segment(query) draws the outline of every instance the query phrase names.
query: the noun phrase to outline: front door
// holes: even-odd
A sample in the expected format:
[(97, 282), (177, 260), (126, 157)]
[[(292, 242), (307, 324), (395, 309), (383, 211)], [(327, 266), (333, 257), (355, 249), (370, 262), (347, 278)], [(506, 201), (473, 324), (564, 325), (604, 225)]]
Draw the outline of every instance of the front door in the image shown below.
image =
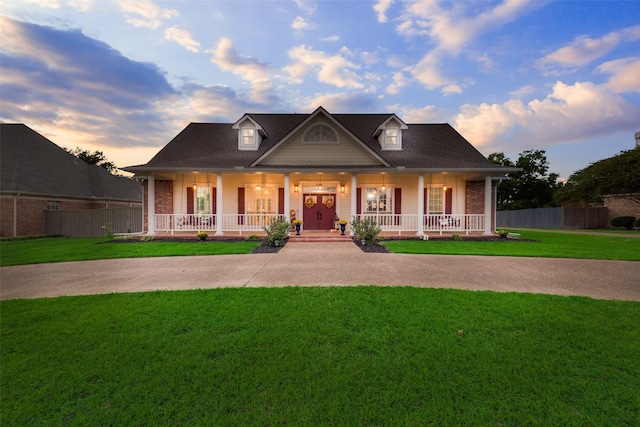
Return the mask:
[(304, 194), (304, 200), (303, 213), (304, 229), (309, 230), (328, 230), (334, 228), (334, 218), (336, 214), (335, 198), (335, 194), (325, 193), (327, 194)]

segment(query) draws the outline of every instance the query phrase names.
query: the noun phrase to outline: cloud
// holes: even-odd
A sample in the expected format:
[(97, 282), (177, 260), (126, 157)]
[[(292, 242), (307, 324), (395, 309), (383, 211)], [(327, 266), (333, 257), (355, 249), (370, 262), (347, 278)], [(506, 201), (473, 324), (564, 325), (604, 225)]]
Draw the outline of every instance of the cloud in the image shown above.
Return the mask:
[(377, 19), (379, 23), (386, 23), (388, 20), (386, 13), (389, 8), (393, 4), (394, 0), (378, 0), (376, 4), (372, 7), (377, 14)]
[(239, 76), (251, 84), (252, 92), (251, 96), (254, 101), (259, 102), (273, 102), (273, 86), (270, 80), (269, 71), (269, 66), (260, 62), (253, 58), (240, 56), (236, 50), (232, 40), (224, 37), (219, 40), (215, 49), (206, 51), (211, 55), (210, 61), (216, 64), (224, 71), (230, 72)]
[(308, 22), (302, 17), (301, 16), (297, 16), (294, 20), (291, 26), (294, 30), (301, 31), (307, 29), (312, 29), (317, 27), (316, 25)]
[(416, 109), (407, 107), (402, 105), (395, 104), (387, 107), (387, 110), (396, 112), (401, 119), (406, 123), (446, 123), (450, 113), (446, 110), (441, 109), (433, 105), (431, 105)]
[(610, 90), (604, 85), (599, 85), (589, 82), (580, 82), (570, 85), (558, 81), (545, 99), (534, 99), (526, 104), (519, 100), (513, 99), (501, 104), (464, 105), (453, 121), (457, 130), (476, 146), (487, 146), (500, 151), (541, 147), (584, 139), (592, 139), (626, 131), (632, 133), (637, 126), (637, 119), (640, 115), (640, 106), (632, 104)]
[(193, 53), (199, 53), (200, 43), (194, 40), (191, 35), (189, 31), (173, 26), (165, 29), (164, 35), (166, 40), (174, 41), (185, 48), (187, 50)]
[(61, 30), (22, 22), (3, 17), (0, 21), (4, 34), (0, 86), (2, 90), (2, 120), (25, 123), (37, 129), (48, 129), (48, 135), (65, 135), (65, 139), (57, 142), (67, 146), (92, 144), (143, 146), (152, 144), (153, 139), (164, 129), (163, 118), (159, 116), (154, 108), (155, 103), (177, 96), (178, 92), (168, 83), (163, 72), (154, 65), (130, 60), (104, 43), (88, 37), (78, 30)]
[(602, 64), (597, 68), (596, 72), (611, 74), (611, 77), (605, 86), (617, 93), (626, 92), (640, 92), (640, 58), (623, 58), (606, 62)]
[(611, 32), (600, 38), (593, 38), (586, 36), (581, 36), (575, 39), (571, 44), (562, 47), (547, 55), (538, 61), (538, 67), (542, 69), (547, 73), (557, 75), (563, 73), (571, 72), (593, 61), (602, 57), (614, 49), (623, 42), (628, 42), (640, 39), (640, 24), (617, 31)]
[(352, 70), (361, 68), (346, 58), (351, 54), (348, 49), (342, 48), (338, 54), (331, 56), (322, 51), (312, 49), (312, 48), (302, 45), (289, 50), (289, 57), (294, 61), (283, 70), (290, 75), (293, 83), (302, 83), (304, 77), (313, 72), (317, 72), (318, 81), (341, 88), (359, 89), (363, 88), (362, 78)]
[(330, 93), (319, 95), (306, 101), (300, 108), (301, 111), (313, 111), (320, 106), (322, 106), (331, 113), (339, 113), (374, 112), (376, 108), (376, 99), (370, 95), (363, 93)]
[(340, 36), (338, 35), (332, 35), (330, 36), (324, 37), (320, 40), (331, 42), (334, 42), (340, 40)]
[(442, 93), (446, 96), (454, 94), (459, 94), (463, 92), (463, 90), (461, 86), (456, 84), (452, 84), (447, 86), (446, 86), (442, 89)]
[(170, 19), (179, 15), (178, 11), (174, 9), (168, 9), (160, 7), (150, 0), (119, 0), (117, 3), (122, 11), (125, 12), (125, 16), (126, 22), (136, 27), (141, 27), (145, 28), (156, 29), (163, 25), (165, 20)]

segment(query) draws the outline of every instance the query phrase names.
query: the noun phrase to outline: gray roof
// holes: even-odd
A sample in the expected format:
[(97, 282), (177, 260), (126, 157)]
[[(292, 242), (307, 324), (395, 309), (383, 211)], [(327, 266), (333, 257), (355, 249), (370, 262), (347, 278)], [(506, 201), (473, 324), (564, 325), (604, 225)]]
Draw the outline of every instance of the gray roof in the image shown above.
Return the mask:
[[(233, 123), (191, 123), (172, 140), (145, 165), (131, 166), (124, 169), (132, 172), (197, 169), (205, 170), (226, 169), (233, 169), (241, 166), (247, 169), (270, 169), (264, 166), (250, 167), (254, 162), (313, 114), (246, 114), (266, 131), (268, 136), (261, 141), (258, 151), (238, 151), (237, 140), (237, 130), (232, 129)], [(330, 114), (325, 111), (328, 116), (333, 118), (358, 139), (371, 151), (388, 163), (388, 167), (376, 166), (380, 169), (401, 167), (414, 170), (458, 170), (489, 171), (500, 173), (508, 173), (509, 169), (491, 163), (449, 124), (408, 124), (408, 129), (404, 130), (402, 138), (403, 149), (397, 151), (383, 150), (374, 134), (376, 130), (392, 114)], [(340, 167), (341, 170), (362, 169), (362, 167)], [(304, 168), (304, 165), (291, 165), (291, 169)]]
[(33, 130), (23, 124), (0, 124), (0, 192), (5, 193), (14, 193), (63, 198), (72, 198), (142, 202), (142, 187), (136, 181), (122, 177), (114, 176), (101, 167), (85, 163)]

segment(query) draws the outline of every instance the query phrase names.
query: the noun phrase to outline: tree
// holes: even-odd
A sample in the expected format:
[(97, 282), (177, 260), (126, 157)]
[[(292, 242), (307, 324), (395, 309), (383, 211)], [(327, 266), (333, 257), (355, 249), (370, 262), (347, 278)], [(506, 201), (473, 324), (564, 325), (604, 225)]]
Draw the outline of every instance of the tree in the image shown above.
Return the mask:
[(584, 168), (573, 173), (568, 179), (566, 185), (557, 192), (556, 201), (560, 203), (572, 202), (591, 203), (602, 202), (601, 197), (610, 194), (623, 194), (640, 192), (640, 147), (632, 150), (623, 151), (615, 156), (595, 162)]
[(92, 165), (96, 165), (105, 169), (110, 173), (116, 175), (117, 170), (117, 166), (112, 162), (107, 160), (106, 156), (104, 155), (102, 151), (97, 151), (97, 150), (92, 153), (86, 149), (82, 149), (79, 146), (72, 150), (67, 148), (63, 149), (86, 163)]
[(521, 168), (520, 171), (509, 173), (508, 178), (498, 185), (497, 210), (509, 210), (546, 207), (554, 205), (554, 192), (563, 185), (558, 182), (559, 175), (555, 173), (548, 173), (549, 166), (544, 150), (527, 150), (519, 154), (519, 158), (515, 163), (502, 153), (491, 153), (488, 158), (492, 163), (504, 166)]

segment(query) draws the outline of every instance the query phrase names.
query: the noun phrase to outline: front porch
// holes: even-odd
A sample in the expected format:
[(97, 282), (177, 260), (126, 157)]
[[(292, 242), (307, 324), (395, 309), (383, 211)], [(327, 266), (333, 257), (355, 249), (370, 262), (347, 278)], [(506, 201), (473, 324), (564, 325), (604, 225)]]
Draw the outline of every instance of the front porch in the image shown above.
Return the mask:
[[(261, 233), (277, 218), (290, 219), (285, 215), (253, 214), (224, 214), (208, 215), (186, 214), (153, 214), (155, 232), (165, 233), (170, 235), (195, 233), (203, 231), (213, 234), (221, 234), (236, 233), (241, 236)], [(362, 220), (371, 218), (380, 226), (382, 235), (414, 235), (453, 233), (468, 235), (477, 232), (485, 232), (486, 215), (482, 214), (445, 214), (435, 215), (397, 214), (380, 214), (372, 215), (360, 214), (354, 216)], [(347, 234), (350, 230), (351, 225), (347, 224)], [(339, 228), (334, 224), (334, 229)]]

